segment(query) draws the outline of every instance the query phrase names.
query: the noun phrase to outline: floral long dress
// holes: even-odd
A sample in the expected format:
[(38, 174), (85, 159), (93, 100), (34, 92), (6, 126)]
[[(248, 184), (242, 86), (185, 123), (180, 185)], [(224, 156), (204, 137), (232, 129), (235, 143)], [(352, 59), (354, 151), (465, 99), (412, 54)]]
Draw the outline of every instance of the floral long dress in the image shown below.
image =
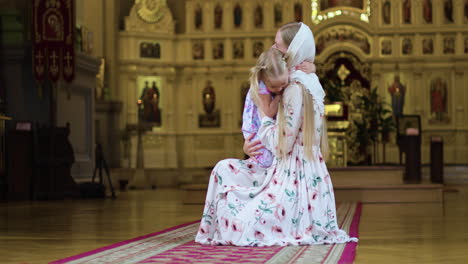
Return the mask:
[[(333, 188), (329, 174), (320, 152), (319, 141), (322, 128), (323, 109), (314, 104), (314, 113), (316, 128), (316, 141), (313, 147), (313, 159), (307, 159), (304, 152), (302, 131), (303, 111), (303, 101), (302, 88), (297, 84), (292, 84), (285, 90), (282, 101), (285, 110), (277, 115), (284, 115), (287, 124), (284, 132), (287, 145), (287, 158), (276, 158), (268, 169), (256, 167), (247, 161), (229, 159), (218, 162), (211, 174), (204, 211), (195, 241), (202, 244), (247, 246), (294, 245), (302, 245), (332, 243), (341, 243), (358, 240), (348, 236), (345, 231), (338, 228)], [(278, 140), (278, 130), (274, 120), (264, 116), (260, 130), (262, 143), (275, 154)]]
[[(251, 94), (252, 90), (249, 90), (245, 100), (245, 104), (243, 114), (242, 131), (245, 140), (254, 133), (254, 137), (250, 140), (253, 141), (259, 139), (259, 135), (258, 132), (261, 126), (261, 122), (258, 108), (252, 99)], [(261, 167), (266, 168), (270, 167), (272, 163), (274, 158), (272, 152), (265, 148), (262, 148), (256, 151), (261, 153), (255, 157)], [(271, 95), (264, 83), (260, 80), (259, 85), (258, 93), (260, 94)]]

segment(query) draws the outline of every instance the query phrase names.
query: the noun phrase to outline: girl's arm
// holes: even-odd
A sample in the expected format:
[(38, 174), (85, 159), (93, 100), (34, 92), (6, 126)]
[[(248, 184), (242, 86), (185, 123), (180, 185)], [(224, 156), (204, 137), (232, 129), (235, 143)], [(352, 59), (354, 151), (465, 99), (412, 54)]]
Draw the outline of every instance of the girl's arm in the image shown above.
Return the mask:
[(261, 107), (260, 105), (260, 107), (264, 115), (269, 116), (267, 117), (273, 118), (275, 117), (278, 111), (280, 96), (276, 96), (272, 99), (270, 94), (259, 94)]
[(262, 153), (258, 150), (265, 147), (261, 144), (261, 141), (257, 139), (257, 140), (252, 141), (256, 134), (254, 133), (253, 133), (245, 139), (243, 149), (244, 153), (249, 156), (256, 161), (257, 161), (255, 157), (256, 156), (261, 154)]
[(316, 71), (316, 67), (314, 63), (315, 62), (303, 61), (303, 62), (294, 68), (297, 70), (299, 70), (304, 72), (308, 74), (317, 72)]
[(292, 150), (301, 126), (302, 126), (302, 106), (303, 102), (301, 85), (293, 84), (286, 88), (283, 95), (283, 112), (277, 114), (279, 115), (283, 115), (285, 124), (284, 127), (284, 131), (278, 131), (278, 122), (266, 116), (262, 120), (262, 125), (258, 132), (259, 137), (266, 148), (274, 151), (278, 154), (277, 150), (278, 142), (278, 133), (283, 133), (286, 144), (284, 151), (288, 153)]

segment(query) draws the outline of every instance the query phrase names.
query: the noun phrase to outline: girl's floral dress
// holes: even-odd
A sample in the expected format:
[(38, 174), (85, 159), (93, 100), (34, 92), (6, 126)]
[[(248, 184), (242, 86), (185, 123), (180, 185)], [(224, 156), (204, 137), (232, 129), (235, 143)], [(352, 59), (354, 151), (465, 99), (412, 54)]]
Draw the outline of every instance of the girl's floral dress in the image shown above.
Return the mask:
[[(259, 139), (258, 132), (261, 125), (261, 122), (259, 114), (259, 110), (253, 101), (251, 97), (251, 91), (249, 90), (245, 100), (245, 104), (243, 114), (242, 132), (245, 139), (254, 134), (256, 135), (250, 140), (253, 141)], [(257, 151), (261, 153), (255, 157), (258, 161), (260, 166), (264, 168), (268, 168), (272, 164), (273, 160), (273, 155), (267, 148), (262, 148)], [(264, 83), (261, 80), (259, 83), (259, 94), (266, 94), (271, 95)]]
[(287, 158), (275, 158), (271, 166), (265, 169), (247, 160), (228, 159), (218, 162), (211, 174), (204, 211), (195, 241), (202, 244), (247, 246), (298, 245), (333, 243), (341, 243), (358, 240), (348, 236), (346, 232), (338, 228), (333, 188), (329, 173), (320, 152), (319, 141), (322, 129), (320, 125), (324, 114), (323, 104), (314, 104), (314, 113), (316, 128), (316, 141), (313, 147), (313, 159), (306, 158), (304, 151), (302, 129), (303, 111), (302, 88), (294, 83), (285, 90), (282, 102), (285, 110), (277, 115), (284, 115), (287, 124), (284, 132), (278, 130), (275, 120), (264, 116), (259, 132), (262, 143), (276, 155), (278, 133), (284, 133), (287, 145)]

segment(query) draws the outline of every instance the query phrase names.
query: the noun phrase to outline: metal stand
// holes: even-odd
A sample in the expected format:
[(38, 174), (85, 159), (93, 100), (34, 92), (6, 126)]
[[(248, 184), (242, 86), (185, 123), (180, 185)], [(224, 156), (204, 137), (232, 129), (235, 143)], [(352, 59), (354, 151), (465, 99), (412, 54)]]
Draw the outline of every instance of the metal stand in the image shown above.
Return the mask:
[(138, 135), (137, 138), (137, 150), (136, 157), (137, 155), (136, 164), (136, 170), (134, 176), (129, 184), (129, 188), (134, 189), (142, 189), (148, 187), (148, 183), (146, 178), (145, 176), (144, 165), (144, 161), (142, 137), (143, 130), (141, 126), (141, 124), (139, 124), (137, 130)]
[(444, 182), (444, 173), (443, 142), (442, 137), (438, 136), (432, 136), (431, 138), (430, 153), (431, 162), (430, 169), (430, 174), (431, 182), (434, 183), (438, 183), (443, 184)]
[(103, 185), (103, 179), (102, 170), (104, 169), (107, 176), (108, 183), (110, 187), (112, 195), (112, 198), (115, 199), (116, 197), (115, 193), (110, 177), (109, 169), (103, 155), (102, 146), (100, 143), (97, 143), (95, 152), (96, 158), (96, 166), (93, 174), (92, 181), (94, 184), (96, 173), (98, 170), (99, 172), (99, 183)]
[(132, 179), (128, 185), (130, 189), (145, 189), (150, 188), (155, 190), (156, 186), (150, 184), (146, 175), (145, 176), (144, 159), (144, 155), (143, 136), (144, 132), (149, 130), (151, 127), (151, 125), (145, 122), (139, 121), (137, 125), (132, 126), (137, 132), (137, 139), (136, 162), (136, 168), (135, 173)]

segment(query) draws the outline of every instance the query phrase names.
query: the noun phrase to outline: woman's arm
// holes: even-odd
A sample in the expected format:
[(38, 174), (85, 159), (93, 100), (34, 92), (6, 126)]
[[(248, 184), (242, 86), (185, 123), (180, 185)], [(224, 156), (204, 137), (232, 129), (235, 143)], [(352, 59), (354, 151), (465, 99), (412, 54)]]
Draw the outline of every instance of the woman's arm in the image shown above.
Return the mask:
[[(278, 113), (278, 115), (283, 115), (284, 123), (284, 131), (280, 131), (283, 135), (286, 142), (284, 152), (289, 153), (292, 149), (302, 124), (302, 118), (301, 118), (303, 109), (302, 92), (301, 86), (297, 84), (293, 84), (285, 89), (283, 96), (283, 112)], [(278, 142), (278, 132), (279, 134), (278, 122), (266, 116), (262, 120), (262, 125), (259, 130), (259, 137), (266, 148), (276, 152), (278, 154), (277, 150)]]

